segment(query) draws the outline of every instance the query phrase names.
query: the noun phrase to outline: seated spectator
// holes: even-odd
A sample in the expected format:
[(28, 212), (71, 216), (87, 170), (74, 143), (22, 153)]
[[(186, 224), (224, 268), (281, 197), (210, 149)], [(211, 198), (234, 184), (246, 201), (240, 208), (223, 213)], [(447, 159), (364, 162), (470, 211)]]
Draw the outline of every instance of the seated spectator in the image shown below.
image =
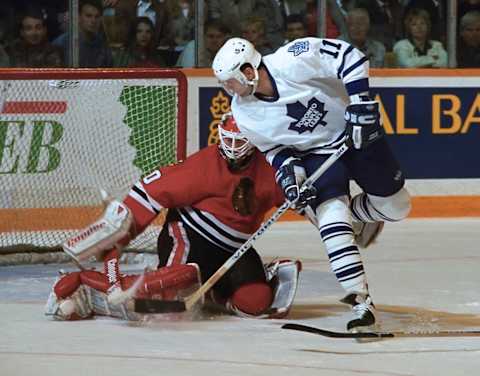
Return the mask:
[(443, 47), (442, 43), (438, 41), (430, 39), (430, 34), (431, 26), (428, 12), (422, 9), (412, 9), (407, 15), (404, 22), (406, 34), (407, 38), (399, 41), (395, 44), (393, 49), (398, 67), (407, 68), (430, 68), (428, 67), (438, 68), (447, 67), (447, 53)]
[(362, 8), (354, 8), (347, 13), (346, 23), (347, 23), (347, 35), (342, 35), (338, 38), (348, 42), (363, 52), (369, 59), (370, 67), (375, 68), (383, 67), (384, 65), (385, 54), (386, 50), (384, 45), (379, 41), (369, 38), (370, 21), (368, 11)]
[(422, 9), (427, 11), (429, 15), (431, 23), (431, 35), (432, 39), (443, 41), (445, 40), (446, 30), (445, 13), (446, 15), (447, 6), (446, 1), (434, 0), (409, 0), (404, 8), (404, 15), (408, 14), (412, 9)]
[(243, 21), (241, 26), (242, 30), (241, 36), (251, 42), (262, 55), (266, 55), (274, 52), (274, 49), (270, 43), (265, 36), (265, 25), (263, 17), (258, 17), (252, 16)]
[(282, 43), (283, 39), (282, 35), (283, 25), (283, 15), (279, 6), (276, 0), (206, 0), (208, 15), (207, 20), (214, 20), (227, 23), (232, 35), (237, 37), (241, 36), (242, 30), (242, 22), (246, 19), (253, 16), (262, 17), (265, 19), (265, 31), (266, 37), (272, 46), (279, 47)]
[(364, 8), (369, 12), (370, 24), (370, 33), (385, 46), (388, 51), (391, 51), (394, 44), (397, 40), (403, 37), (402, 30), (402, 21), (404, 12), (403, 7), (400, 2), (401, 0), (355, 0), (348, 5), (350, 6), (353, 2), (355, 8)]
[(195, 19), (194, 2), (191, 0), (178, 0), (172, 7), (170, 11), (172, 21), (171, 22), (173, 36), (175, 45), (182, 47), (186, 45), (189, 41), (195, 38)]
[(472, 11), (464, 14), (460, 21), (459, 32), (460, 40), (457, 49), (457, 66), (460, 68), (480, 68), (480, 11)]
[[(52, 40), (60, 35), (58, 16), (60, 12), (65, 12), (68, 6), (68, 1), (48, 0), (2, 0), (0, 6), (0, 28), (7, 32), (8, 42), (11, 43), (18, 35), (18, 26), (17, 24), (22, 16), (34, 8), (36, 12), (41, 13), (43, 22), (47, 30), (47, 39)], [(6, 14), (7, 18), (4, 18)]]
[(129, 40), (129, 32), (137, 17), (147, 17), (154, 23), (154, 37), (159, 46), (169, 47), (173, 47), (175, 42), (173, 37), (171, 20), (170, 7), (172, 0), (119, 0), (114, 8), (114, 19), (112, 27), (121, 43), (126, 46)]
[(219, 22), (224, 22), (228, 24), (233, 36), (240, 36), (241, 30), (241, 22), (247, 18), (254, 15), (266, 15), (262, 0), (244, 0), (240, 1), (236, 0), (206, 0), (208, 12), (207, 20), (215, 20)]
[(26, 9), (24, 14), (20, 19), (20, 23), (19, 38), (14, 41), (7, 49), (10, 59), (10, 67), (32, 68), (49, 67), (60, 67), (63, 65), (62, 56), (62, 51), (48, 42), (47, 37), (47, 27), (44, 21), (43, 14), (40, 9), (31, 7)]
[(144, 67), (148, 68), (161, 67), (165, 67), (166, 65), (162, 58), (158, 54), (154, 37), (154, 26), (151, 20), (146, 17), (138, 17), (133, 27), (130, 36), (130, 40), (126, 48), (122, 47), (113, 51), (113, 59), (115, 67)]
[(287, 16), (286, 20), (285, 33), (285, 43), (301, 38), (307, 37), (307, 31), (306, 24), (303, 17), (298, 14), (292, 14)]
[(283, 0), (264, 0), (264, 5), (250, 15), (250, 17), (259, 17), (263, 18), (264, 30), (264, 36), (270, 49), (271, 53), (284, 44), (284, 30), (286, 15), (286, 11), (289, 5)]
[[(217, 52), (231, 35), (231, 30), (221, 22), (215, 20), (207, 22), (204, 27), (204, 49), (199, 51), (199, 59), (197, 67), (210, 67)], [(176, 67), (195, 67), (195, 41), (193, 40), (187, 44), (177, 60)]]
[[(86, 68), (94, 68), (98, 67), (103, 68), (113, 66), (113, 62), (111, 50), (107, 45), (104, 35), (101, 31), (102, 13), (103, 9), (99, 2), (95, 0), (81, 0), (79, 7), (79, 67)], [(68, 49), (68, 33), (64, 33), (54, 40), (53, 44), (62, 48), (66, 58)]]

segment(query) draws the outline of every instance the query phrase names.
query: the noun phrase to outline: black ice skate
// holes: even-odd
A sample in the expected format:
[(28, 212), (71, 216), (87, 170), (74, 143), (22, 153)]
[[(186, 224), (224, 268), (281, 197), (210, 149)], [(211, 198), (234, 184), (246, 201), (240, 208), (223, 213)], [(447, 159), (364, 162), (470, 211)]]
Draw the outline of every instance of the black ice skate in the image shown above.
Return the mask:
[(354, 319), (353, 319), (347, 323), (347, 331), (357, 332), (362, 331), (367, 329), (371, 330), (376, 321), (375, 310), (372, 300), (369, 295), (365, 296), (355, 293), (351, 293), (342, 299), (341, 302), (351, 305), (353, 311)]

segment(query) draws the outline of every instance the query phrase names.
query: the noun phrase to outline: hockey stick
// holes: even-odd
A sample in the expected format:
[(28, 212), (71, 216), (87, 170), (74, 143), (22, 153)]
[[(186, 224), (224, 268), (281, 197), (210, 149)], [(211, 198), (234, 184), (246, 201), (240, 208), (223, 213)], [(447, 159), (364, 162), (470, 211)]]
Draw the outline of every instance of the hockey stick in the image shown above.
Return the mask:
[[(267, 221), (262, 223), (259, 229), (252, 235), (248, 239), (217, 271), (192, 294), (183, 300), (174, 301), (139, 299), (135, 300), (135, 312), (142, 313), (157, 313), (182, 312), (191, 309), (205, 294), (238, 260), (264, 232), (284, 214), (290, 207), (292, 203), (286, 200)], [(315, 172), (306, 179), (301, 188), (302, 191), (313, 184), (319, 178), (348, 150), (349, 145), (346, 141), (342, 146), (335, 151)]]
[(374, 338), (378, 339), (385, 338), (393, 338), (402, 337), (406, 338), (425, 337), (475, 337), (480, 336), (480, 330), (467, 331), (461, 330), (417, 331), (402, 331), (380, 332), (343, 332), (331, 331), (301, 324), (288, 323), (283, 325), (281, 328), (306, 332), (332, 338), (344, 338), (357, 339)]

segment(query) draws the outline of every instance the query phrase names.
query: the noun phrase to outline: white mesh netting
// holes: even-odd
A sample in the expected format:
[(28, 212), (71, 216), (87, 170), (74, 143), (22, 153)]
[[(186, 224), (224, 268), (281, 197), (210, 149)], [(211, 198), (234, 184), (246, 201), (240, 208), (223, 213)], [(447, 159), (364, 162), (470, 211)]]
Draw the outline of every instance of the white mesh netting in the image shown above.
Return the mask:
[[(0, 255), (25, 252), (42, 253), (44, 247), (58, 247), (66, 238), (95, 220), (102, 212), (100, 190), (104, 189), (116, 198), (122, 199), (137, 179), (157, 166), (171, 163), (177, 160), (177, 140), (179, 97), (179, 82), (173, 78), (150, 78), (146, 79), (125, 77), (104, 79), (99, 72), (99, 79), (78, 79), (0, 80), (0, 86)], [(154, 248), (158, 228), (153, 227), (129, 245), (134, 248), (150, 249)]]

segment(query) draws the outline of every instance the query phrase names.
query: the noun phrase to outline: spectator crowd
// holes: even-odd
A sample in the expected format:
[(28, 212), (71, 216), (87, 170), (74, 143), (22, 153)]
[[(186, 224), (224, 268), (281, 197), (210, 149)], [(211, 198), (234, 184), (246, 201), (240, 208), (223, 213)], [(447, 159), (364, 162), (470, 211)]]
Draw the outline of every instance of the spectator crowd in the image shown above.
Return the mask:
[[(251, 41), (264, 56), (291, 40), (317, 35), (318, 17), (322, 16), (317, 9), (317, 0), (204, 0), (203, 42), (197, 58), (195, 36), (195, 0), (79, 0), (78, 31), (79, 67), (88, 68), (129, 67), (208, 67), (220, 46), (231, 36), (240, 36)], [(346, 40), (361, 50), (370, 58), (370, 67), (440, 68), (449, 66), (446, 48), (447, 34), (447, 0), (326, 0), (326, 37)], [(2, 0), (0, 7), (0, 67), (69, 67), (69, 14), (67, 1), (43, 0)], [(480, 0), (458, 0), (457, 41), (456, 61), (459, 68), (480, 68)]]

